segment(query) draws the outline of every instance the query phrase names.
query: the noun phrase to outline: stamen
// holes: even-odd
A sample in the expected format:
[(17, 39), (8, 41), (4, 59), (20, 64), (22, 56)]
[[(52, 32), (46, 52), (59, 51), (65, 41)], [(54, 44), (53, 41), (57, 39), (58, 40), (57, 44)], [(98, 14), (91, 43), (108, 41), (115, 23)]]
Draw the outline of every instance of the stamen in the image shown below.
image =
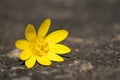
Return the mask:
[(49, 47), (48, 44), (43, 41), (44, 40), (36, 39), (35, 41), (31, 42), (32, 47), (31, 45), (30, 48), (31, 48), (33, 53), (36, 55), (42, 56), (47, 54), (46, 53), (49, 51)]

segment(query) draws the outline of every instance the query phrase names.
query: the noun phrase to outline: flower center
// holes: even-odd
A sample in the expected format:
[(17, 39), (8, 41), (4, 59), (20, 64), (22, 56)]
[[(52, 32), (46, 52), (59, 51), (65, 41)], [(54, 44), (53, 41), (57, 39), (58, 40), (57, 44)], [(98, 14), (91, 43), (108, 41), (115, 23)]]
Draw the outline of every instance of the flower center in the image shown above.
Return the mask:
[(31, 44), (32, 52), (36, 55), (42, 56), (47, 54), (46, 53), (49, 51), (49, 47), (47, 43), (42, 40), (44, 39), (35, 39), (35, 40), (31, 42)]

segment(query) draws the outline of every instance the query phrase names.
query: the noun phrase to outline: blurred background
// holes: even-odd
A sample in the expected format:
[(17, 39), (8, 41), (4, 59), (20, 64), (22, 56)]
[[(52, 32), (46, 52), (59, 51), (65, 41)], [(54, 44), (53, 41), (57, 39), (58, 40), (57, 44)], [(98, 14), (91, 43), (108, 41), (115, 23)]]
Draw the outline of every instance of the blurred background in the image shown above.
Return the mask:
[[(0, 55), (0, 79), (3, 78), (3, 80), (32, 80), (31, 77), (34, 80), (40, 79), (43, 80), (50, 80), (48, 79), (55, 80), (100, 80), (120, 80), (119, 73), (120, 75), (120, 0), (0, 0), (0, 54), (9, 54), (8, 57)], [(31, 24), (35, 25), (36, 30), (37, 30), (39, 26), (45, 18), (50, 18), (52, 21), (51, 27), (49, 32), (50, 32), (57, 29), (67, 29), (69, 32), (69, 37), (63, 42), (71, 48), (71, 50), (70, 54), (66, 55), (64, 63), (53, 63), (52, 67), (47, 67), (41, 66), (37, 64), (33, 69), (29, 69), (25, 68), (22, 64), (20, 60), (13, 58), (8, 58), (14, 54), (19, 56), (19, 51), (15, 49), (14, 43), (16, 40), (25, 38), (24, 37), (24, 30), (27, 24), (31, 23)], [(22, 77), (27, 76), (28, 79)]]
[(0, 43), (1, 45), (10, 43), (13, 44), (16, 39), (23, 38), (24, 34), (24, 30), (27, 24), (30, 23), (34, 24), (36, 28), (38, 28), (42, 21), (46, 18), (51, 18), (52, 22), (50, 30), (51, 31), (55, 29), (63, 29), (63, 28), (68, 30), (70, 34), (70, 36), (85, 38), (92, 37), (107, 36), (111, 36), (115, 34), (119, 34), (120, 32), (120, 23), (119, 25), (120, 19), (120, 0), (0, 0), (0, 39), (2, 43)]

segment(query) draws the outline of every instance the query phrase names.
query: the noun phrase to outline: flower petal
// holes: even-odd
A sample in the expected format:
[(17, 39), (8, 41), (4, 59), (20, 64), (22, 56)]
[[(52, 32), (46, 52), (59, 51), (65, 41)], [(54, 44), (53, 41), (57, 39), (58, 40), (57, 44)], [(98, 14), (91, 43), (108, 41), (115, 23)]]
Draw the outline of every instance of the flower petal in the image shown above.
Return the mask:
[(52, 44), (54, 45), (50, 45), (50, 47), (49, 47), (51, 52), (53, 52), (57, 54), (65, 54), (71, 51), (70, 48), (64, 45), (60, 44)]
[(64, 30), (59, 30), (55, 31), (48, 35), (45, 39), (45, 41), (47, 41), (49, 43), (57, 43), (65, 39), (68, 35), (68, 31)]
[(44, 56), (40, 57), (41, 56), (37, 56), (37, 60), (39, 64), (40, 63), (42, 65), (48, 66), (51, 65), (51, 61)]
[(38, 32), (38, 37), (42, 38), (45, 37), (45, 36), (47, 33), (49, 29), (51, 21), (48, 17), (47, 19), (44, 20), (40, 26)]
[(48, 52), (47, 55), (48, 59), (53, 60), (51, 61), (63, 62), (65, 60), (63, 58), (56, 54), (51, 52)]
[(36, 60), (36, 56), (33, 54), (30, 59), (26, 60), (25, 63), (26, 67), (28, 68), (32, 68), (35, 64)]
[(32, 24), (28, 24), (25, 30), (25, 37), (28, 38), (26, 39), (30, 41), (36, 38), (36, 32), (34, 26)]
[(21, 51), (20, 58), (22, 60), (26, 60), (30, 58), (32, 54), (33, 53), (29, 50), (31, 49), (25, 49), (22, 53)]
[(22, 40), (18, 40), (15, 42), (15, 46), (20, 49), (22, 50), (26, 49), (29, 45), (29, 42), (27, 40), (21, 39)]

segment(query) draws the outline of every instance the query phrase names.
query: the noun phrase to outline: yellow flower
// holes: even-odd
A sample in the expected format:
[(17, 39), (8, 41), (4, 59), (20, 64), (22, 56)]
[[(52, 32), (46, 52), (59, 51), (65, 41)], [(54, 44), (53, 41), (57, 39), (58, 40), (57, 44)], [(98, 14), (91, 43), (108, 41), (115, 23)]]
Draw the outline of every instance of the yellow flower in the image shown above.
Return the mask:
[(51, 65), (51, 61), (61, 62), (65, 60), (60, 56), (58, 55), (61, 54), (65, 54), (70, 52), (70, 48), (64, 45), (58, 43), (64, 40), (68, 35), (68, 31), (64, 30), (58, 30), (53, 32), (46, 36), (47, 33), (49, 29), (51, 22), (51, 20), (49, 19), (45, 19), (47, 20), (44, 20), (42, 24), (40, 26), (38, 30), (38, 33), (36, 33), (36, 31), (33, 25), (32, 24), (28, 24), (25, 30), (25, 36), (27, 40), (23, 39), (17, 40), (15, 43), (16, 47), (22, 50), (23, 50), (20, 55), (20, 59), (26, 62), (25, 63), (25, 64), (27, 68), (31, 68), (35, 65), (36, 61), (40, 64), (46, 66), (47, 66)]

